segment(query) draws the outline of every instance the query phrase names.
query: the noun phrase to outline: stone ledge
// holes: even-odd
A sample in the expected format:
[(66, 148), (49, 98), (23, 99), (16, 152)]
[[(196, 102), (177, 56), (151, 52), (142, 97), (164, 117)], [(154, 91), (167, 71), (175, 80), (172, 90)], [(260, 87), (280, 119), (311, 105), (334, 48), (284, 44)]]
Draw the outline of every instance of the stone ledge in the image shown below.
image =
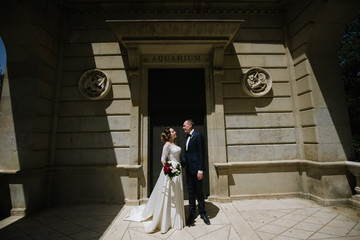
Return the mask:
[(349, 204), (355, 208), (360, 209), (360, 200), (358, 196), (353, 196), (353, 197), (349, 199)]
[(321, 168), (322, 168), (345, 167), (356, 170), (360, 173), (360, 163), (348, 161), (325, 162), (319, 162), (308, 160), (278, 160), (274, 161), (265, 161), (243, 162), (236, 162), (218, 163), (214, 163), (214, 166), (218, 169), (238, 168), (243, 167), (252, 167), (275, 166), (305, 166), (309, 165), (314, 166)]
[(116, 165), (88, 165), (80, 166), (82, 165), (70, 166), (65, 166), (47, 167), (34, 169), (16, 170), (12, 170), (0, 169), (0, 174), (30, 174), (34, 173), (51, 171), (60, 170), (120, 170), (135, 171), (139, 171), (142, 167), (142, 165), (127, 165), (120, 164)]
[(356, 176), (356, 175), (360, 175), (360, 164), (359, 162), (355, 162), (347, 161), (346, 164), (350, 172)]
[(26, 216), (26, 213), (27, 209), (25, 208), (12, 208), (10, 212), (11, 212), (11, 216)]
[(19, 172), (21, 170), (12, 170), (0, 169), (0, 174), (15, 174)]
[[(357, 177), (357, 186), (354, 190), (358, 193), (351, 198), (328, 199), (319, 197), (309, 193), (298, 192), (285, 194), (281, 193), (254, 195), (245, 195), (229, 196), (229, 190), (218, 196), (213, 196), (211, 200), (214, 201), (218, 201), (218, 199), (225, 199), (229, 201), (240, 199), (246, 199), (270, 197), (285, 197), (291, 195), (297, 195), (303, 198), (307, 198), (325, 205), (344, 204), (349, 204), (356, 207), (360, 207), (360, 163), (348, 161), (324, 162), (317, 162), (309, 160), (278, 160), (274, 161), (241, 162), (214, 163), (219, 179), (221, 187), (228, 185), (228, 181), (229, 175), (250, 172), (252, 173), (265, 171), (274, 172), (281, 172), (285, 168), (294, 167), (293, 171), (304, 171), (309, 172), (312, 177), (317, 177), (330, 174), (331, 175), (337, 174), (340, 172), (348, 171)], [(317, 171), (311, 171), (315, 168), (322, 171), (321, 172)]]

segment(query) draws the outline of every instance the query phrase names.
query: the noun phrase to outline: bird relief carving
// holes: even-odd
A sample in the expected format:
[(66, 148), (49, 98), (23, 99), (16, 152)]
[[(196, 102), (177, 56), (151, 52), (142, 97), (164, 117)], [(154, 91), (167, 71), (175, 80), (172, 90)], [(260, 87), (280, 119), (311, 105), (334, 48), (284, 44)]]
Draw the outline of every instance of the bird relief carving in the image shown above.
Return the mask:
[(272, 79), (269, 73), (265, 70), (257, 67), (258, 68), (252, 68), (247, 71), (244, 75), (243, 79), (242, 80), (242, 87), (245, 92), (246, 93), (251, 96), (256, 97), (264, 96), (265, 95), (271, 90), (272, 86)]
[(81, 77), (79, 83), (79, 90), (83, 96), (89, 99), (95, 100), (96, 99), (100, 99), (106, 96), (109, 92), (111, 87), (111, 83), (109, 78), (106, 73), (100, 70), (96, 69), (92, 70), (90, 70), (84, 73)]

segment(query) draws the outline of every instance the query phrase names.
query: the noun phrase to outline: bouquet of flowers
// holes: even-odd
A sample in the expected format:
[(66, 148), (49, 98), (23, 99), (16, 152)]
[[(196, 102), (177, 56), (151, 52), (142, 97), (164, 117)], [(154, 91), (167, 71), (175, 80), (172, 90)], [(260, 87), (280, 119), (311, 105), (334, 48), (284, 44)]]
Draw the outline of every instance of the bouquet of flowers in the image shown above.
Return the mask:
[(179, 163), (172, 162), (170, 161), (171, 162), (166, 162), (166, 163), (163, 169), (165, 175), (169, 176), (170, 179), (181, 174), (181, 167)]

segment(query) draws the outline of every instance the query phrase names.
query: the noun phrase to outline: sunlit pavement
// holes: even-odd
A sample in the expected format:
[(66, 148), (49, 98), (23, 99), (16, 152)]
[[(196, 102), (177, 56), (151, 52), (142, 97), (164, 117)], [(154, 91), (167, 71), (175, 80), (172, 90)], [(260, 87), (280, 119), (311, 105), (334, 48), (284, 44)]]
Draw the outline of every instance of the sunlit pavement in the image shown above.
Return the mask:
[(14, 216), (3, 219), (0, 223), (0, 240), (14, 239), (18, 240), (37, 239), (54, 239), (58, 240), (73, 239), (83, 240), (88, 239), (139, 239), (143, 240), (150, 239), (204, 239), (208, 240), (243, 239), (259, 239), (263, 240), (272, 239), (343, 239), (360, 240), (360, 210), (355, 209), (348, 206), (323, 206), (313, 201), (299, 198), (281, 199), (241, 200), (230, 203), (218, 203), (206, 202), (207, 213), (212, 225), (206, 225), (199, 216), (196, 220), (195, 226), (187, 227), (181, 230), (170, 229), (165, 235), (158, 232), (150, 234), (144, 233), (143, 223), (124, 221), (123, 219), (133, 207), (116, 205), (83, 205), (61, 206), (45, 210), (24, 218)]

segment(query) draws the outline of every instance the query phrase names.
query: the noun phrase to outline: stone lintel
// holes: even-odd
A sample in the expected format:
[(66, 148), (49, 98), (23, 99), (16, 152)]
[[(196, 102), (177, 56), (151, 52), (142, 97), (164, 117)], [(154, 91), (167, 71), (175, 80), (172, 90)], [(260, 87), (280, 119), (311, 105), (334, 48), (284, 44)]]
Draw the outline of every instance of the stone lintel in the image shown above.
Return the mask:
[[(202, 19), (167, 19), (157, 20), (150, 19), (152, 20), (108, 20), (106, 21), (124, 47), (128, 48), (129, 46), (140, 45), (168, 45), (174, 43), (199, 44), (205, 44), (215, 46), (221, 46), (225, 48), (232, 42), (240, 27), (244, 20), (224, 20)], [(174, 52), (176, 52), (178, 46), (174, 44)]]

